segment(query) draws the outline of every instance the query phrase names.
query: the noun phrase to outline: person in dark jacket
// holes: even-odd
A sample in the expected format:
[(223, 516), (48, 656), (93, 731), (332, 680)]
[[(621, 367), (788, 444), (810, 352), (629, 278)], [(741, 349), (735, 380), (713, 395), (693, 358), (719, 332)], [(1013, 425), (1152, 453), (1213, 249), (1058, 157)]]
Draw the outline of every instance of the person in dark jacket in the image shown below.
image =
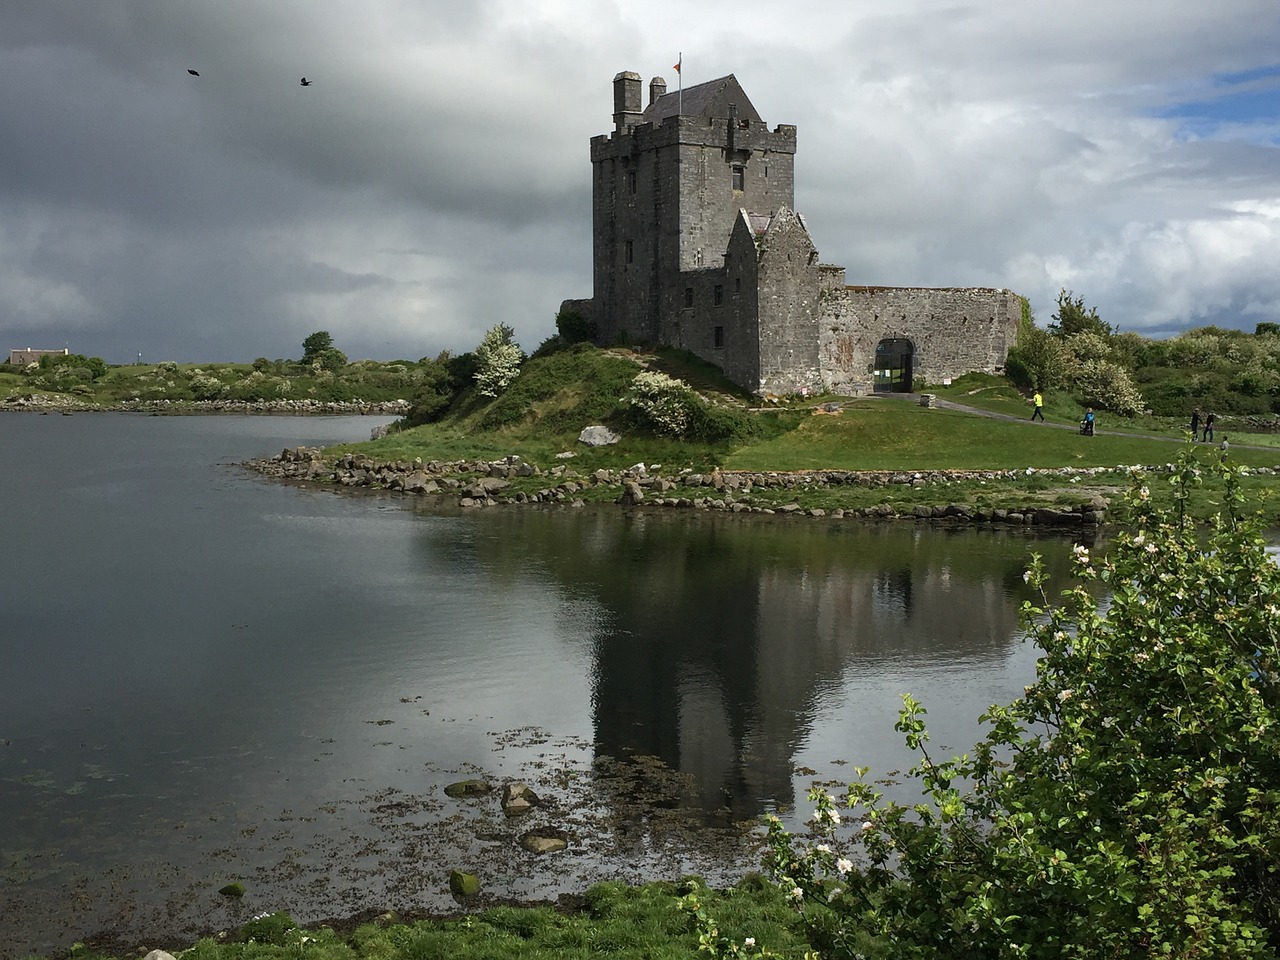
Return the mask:
[(1215, 414), (1210, 410), (1205, 417), (1204, 423), (1203, 442), (1212, 442), (1214, 437)]

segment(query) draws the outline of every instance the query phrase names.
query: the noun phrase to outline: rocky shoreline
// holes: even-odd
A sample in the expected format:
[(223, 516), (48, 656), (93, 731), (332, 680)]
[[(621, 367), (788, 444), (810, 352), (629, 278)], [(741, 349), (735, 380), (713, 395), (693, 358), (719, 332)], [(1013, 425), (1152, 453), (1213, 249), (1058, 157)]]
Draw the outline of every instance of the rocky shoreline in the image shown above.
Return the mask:
[(50, 413), (76, 413), (121, 412), (178, 415), (213, 414), (314, 415), (378, 415), (405, 416), (411, 406), (408, 400), (377, 401), (322, 401), (311, 399), (284, 399), (261, 401), (208, 400), (198, 401), (151, 400), (131, 400), (113, 404), (90, 404), (66, 395), (41, 395), (25, 397), (9, 397), (0, 399), (0, 411)]
[[(804, 508), (795, 501), (777, 504), (778, 492), (806, 492), (843, 487), (885, 488), (903, 492), (960, 481), (1007, 481), (1037, 474), (1075, 483), (1085, 479), (1112, 484), (1126, 484), (1135, 468), (1129, 466), (987, 471), (963, 470), (877, 471), (826, 470), (797, 472), (715, 471), (701, 474), (688, 471), (668, 476), (639, 464), (626, 470), (599, 469), (585, 475), (562, 463), (546, 471), (513, 455), (496, 461), (380, 461), (354, 452), (332, 460), (320, 448), (289, 448), (270, 458), (247, 462), (247, 467), (273, 478), (347, 488), (365, 488), (440, 498), (466, 510), (507, 504), (585, 506), (588, 489), (594, 501), (606, 499), (630, 508), (649, 507), (884, 521), (898, 520), (1050, 526), (1059, 528), (1097, 530), (1106, 520), (1107, 498), (1096, 494), (1067, 507), (1020, 502), (997, 508), (964, 504), (893, 506), (886, 503), (849, 509)], [(514, 488), (513, 481), (540, 477), (547, 485), (532, 491)], [(1165, 465), (1143, 469), (1164, 471)]]

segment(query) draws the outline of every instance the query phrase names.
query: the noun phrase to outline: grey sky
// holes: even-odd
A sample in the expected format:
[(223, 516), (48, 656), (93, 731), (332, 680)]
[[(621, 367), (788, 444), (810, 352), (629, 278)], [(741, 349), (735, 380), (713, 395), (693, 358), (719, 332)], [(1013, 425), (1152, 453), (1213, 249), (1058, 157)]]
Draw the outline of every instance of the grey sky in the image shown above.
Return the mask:
[(1280, 12), (1275, 0), (870, 1), (781, 4), (740, 0), (609, 2), (605, 0), (366, 0), (360, 4), (335, 0), (12, 0), (0, 9), (0, 348), (64, 346), (108, 359), (237, 361), (299, 355), (306, 334), (325, 328), (351, 357), (416, 357), (472, 348), (495, 321), (512, 323), (526, 351), (550, 334), (560, 300), (591, 294), (589, 137), (611, 130), (613, 74), (625, 69), (679, 83), (672, 66), (682, 52), (687, 85), (735, 72), (766, 122), (798, 125), (797, 199), (825, 261), (845, 265), (850, 284), (1009, 287), (1029, 297), (1040, 323), (1047, 323), (1059, 288), (1073, 289), (1114, 325), (1158, 336), (1209, 323), (1245, 328), (1280, 317)]

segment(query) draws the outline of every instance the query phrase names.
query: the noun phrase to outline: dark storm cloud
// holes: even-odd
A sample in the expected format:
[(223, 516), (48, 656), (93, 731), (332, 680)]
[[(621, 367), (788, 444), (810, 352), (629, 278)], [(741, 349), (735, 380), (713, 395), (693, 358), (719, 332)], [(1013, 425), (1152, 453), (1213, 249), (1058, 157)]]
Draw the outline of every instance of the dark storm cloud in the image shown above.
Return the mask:
[(111, 359), (235, 360), (296, 355), (307, 332), (328, 328), (350, 356), (417, 356), (472, 347), (495, 321), (511, 322), (527, 350), (549, 334), (560, 299), (590, 295), (590, 136), (610, 131), (612, 75), (627, 68), (679, 82), (670, 65), (683, 52), (688, 84), (735, 72), (768, 122), (798, 124), (797, 199), (826, 261), (846, 264), (850, 282), (1006, 286), (1028, 295), (1044, 321), (1061, 286), (1076, 290), (1122, 327), (1169, 331), (1211, 319), (1248, 327), (1280, 305), (1280, 180), (1275, 117), (1238, 100), (1270, 91), (1280, 36), (1280, 8), (1269, 0), (1231, 0), (1212, 9), (1192, 0), (1128, 4), (1088, 0), (1069, 5), (877, 0), (855, 6), (822, 1), (783, 11), (776, 4), (706, 0), (705, 4), (490, 0), (465, 4), (428, 0), (191, 3), (180, 0), (44, 0), (0, 5), (0, 331), (14, 346), (67, 345)]

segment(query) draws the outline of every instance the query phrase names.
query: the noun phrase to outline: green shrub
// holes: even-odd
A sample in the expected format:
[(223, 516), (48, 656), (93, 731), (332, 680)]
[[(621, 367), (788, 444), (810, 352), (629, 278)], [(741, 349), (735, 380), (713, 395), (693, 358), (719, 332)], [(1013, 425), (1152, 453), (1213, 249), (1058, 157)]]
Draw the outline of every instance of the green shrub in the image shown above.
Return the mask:
[(570, 344), (587, 341), (594, 342), (598, 334), (596, 323), (575, 311), (562, 311), (556, 315), (555, 322), (558, 335), (565, 343)]
[(522, 352), (514, 340), (514, 329), (504, 323), (499, 323), (488, 331), (475, 352), (477, 366), (475, 381), (482, 396), (498, 397), (518, 375), (523, 358)]
[[(1077, 545), (1074, 560), (1079, 584), (1061, 597), (1023, 605), (1027, 634), (1041, 649), (1036, 678), (1019, 700), (984, 715), (990, 732), (968, 755), (944, 761), (930, 754), (923, 706), (907, 695), (897, 727), (919, 759), (911, 772), (925, 800), (910, 807), (884, 800), (861, 769), (846, 798), (854, 818), (846, 826), (828, 792), (814, 790), (813, 840), (799, 841), (771, 820), (771, 872), (804, 913), (812, 942), (826, 956), (849, 956), (859, 937), (892, 942), (896, 957), (1272, 957), (1272, 931), (1280, 932), (1280, 577), (1255, 520), (1242, 516), (1239, 474), (1224, 462), (1214, 468), (1224, 484), (1223, 510), (1203, 532), (1188, 517), (1202, 471), (1191, 451), (1183, 451), (1173, 478), (1173, 507), (1157, 509), (1141, 476), (1126, 500), (1130, 519), (1105, 557)], [(1043, 591), (1044, 569), (1036, 557), (1026, 579)]]
[(289, 933), (298, 929), (298, 925), (287, 913), (277, 912), (256, 917), (244, 924), (239, 930), (238, 939), (243, 942), (253, 942), (278, 946), (285, 946), (289, 941)]

